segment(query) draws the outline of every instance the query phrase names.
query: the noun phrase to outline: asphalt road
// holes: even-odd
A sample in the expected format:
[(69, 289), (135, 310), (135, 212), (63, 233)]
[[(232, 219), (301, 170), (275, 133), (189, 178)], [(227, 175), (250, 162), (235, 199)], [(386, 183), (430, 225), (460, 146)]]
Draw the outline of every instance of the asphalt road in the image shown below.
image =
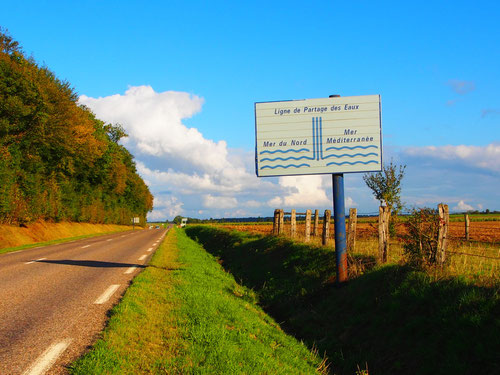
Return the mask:
[(75, 241), (0, 255), (0, 375), (29, 374), (57, 374), (66, 373), (65, 367), (85, 351), (98, 336), (105, 324), (107, 311), (117, 302), (134, 276), (144, 268), (166, 233), (164, 229), (145, 229)]

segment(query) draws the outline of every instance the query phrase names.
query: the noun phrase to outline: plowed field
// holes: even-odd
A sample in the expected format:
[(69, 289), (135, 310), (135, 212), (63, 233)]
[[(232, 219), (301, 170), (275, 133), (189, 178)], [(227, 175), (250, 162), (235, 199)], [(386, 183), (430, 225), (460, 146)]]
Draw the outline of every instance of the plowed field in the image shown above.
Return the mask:
[[(483, 242), (496, 243), (500, 242), (500, 221), (474, 221), (470, 223), (470, 239), (474, 241), (479, 241)], [(267, 224), (237, 224), (239, 225), (226, 224), (220, 225), (223, 227), (236, 230), (262, 234), (271, 234), (273, 227), (271, 223)], [(374, 220), (369, 222), (361, 222), (357, 224), (357, 238), (362, 239), (378, 236), (377, 222)], [(449, 229), (449, 240), (461, 240), (465, 239), (465, 224), (462, 222), (451, 222)], [(297, 223), (297, 233), (300, 237), (305, 231), (305, 223)], [(399, 234), (404, 233), (404, 225), (400, 224), (396, 228)], [(285, 222), (285, 233), (290, 233), (290, 224)], [(330, 235), (333, 239), (333, 224), (330, 227)], [(322, 232), (322, 224), (320, 224), (318, 230), (320, 236)]]

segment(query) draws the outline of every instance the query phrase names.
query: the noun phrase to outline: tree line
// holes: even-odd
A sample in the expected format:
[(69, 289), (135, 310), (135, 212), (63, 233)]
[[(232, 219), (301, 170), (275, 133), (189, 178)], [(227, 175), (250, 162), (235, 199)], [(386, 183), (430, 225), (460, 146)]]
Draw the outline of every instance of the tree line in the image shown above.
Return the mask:
[(145, 183), (137, 173), (133, 157), (118, 141), (127, 135), (120, 125), (107, 124), (100, 120), (87, 108), (77, 103), (78, 95), (68, 82), (59, 80), (47, 67), (41, 66), (32, 58), (26, 57), (19, 44), (4, 30), (0, 28), (0, 223), (23, 225), (38, 220), (129, 224), (131, 217), (139, 216), (144, 223), (147, 212), (152, 210), (153, 197)]

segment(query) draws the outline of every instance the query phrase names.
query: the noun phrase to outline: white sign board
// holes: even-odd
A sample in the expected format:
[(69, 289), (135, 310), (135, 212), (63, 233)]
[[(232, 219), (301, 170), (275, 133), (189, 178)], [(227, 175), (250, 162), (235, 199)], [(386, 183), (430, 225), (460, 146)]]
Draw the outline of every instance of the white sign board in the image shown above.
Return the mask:
[(133, 219), (133, 223), (135, 224), (139, 224), (140, 222), (140, 218), (138, 217), (134, 217)]
[(256, 145), (256, 176), (276, 176), (380, 171), (382, 167), (382, 149), (380, 95), (358, 96), (255, 103)]

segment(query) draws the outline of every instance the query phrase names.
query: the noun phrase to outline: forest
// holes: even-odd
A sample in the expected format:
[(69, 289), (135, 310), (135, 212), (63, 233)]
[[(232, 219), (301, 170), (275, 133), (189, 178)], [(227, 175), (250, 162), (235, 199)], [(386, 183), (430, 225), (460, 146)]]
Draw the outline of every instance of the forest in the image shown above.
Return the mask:
[(101, 223), (130, 224), (132, 217), (140, 216), (142, 224), (153, 205), (153, 197), (145, 183), (137, 172), (133, 156), (126, 148), (119, 144), (119, 140), (127, 136), (120, 124), (108, 124), (96, 118), (90, 109), (78, 104), (78, 95), (68, 82), (59, 80), (55, 74), (26, 55), (18, 43), (4, 30), (0, 28), (0, 223), (24, 226), (38, 220)]

